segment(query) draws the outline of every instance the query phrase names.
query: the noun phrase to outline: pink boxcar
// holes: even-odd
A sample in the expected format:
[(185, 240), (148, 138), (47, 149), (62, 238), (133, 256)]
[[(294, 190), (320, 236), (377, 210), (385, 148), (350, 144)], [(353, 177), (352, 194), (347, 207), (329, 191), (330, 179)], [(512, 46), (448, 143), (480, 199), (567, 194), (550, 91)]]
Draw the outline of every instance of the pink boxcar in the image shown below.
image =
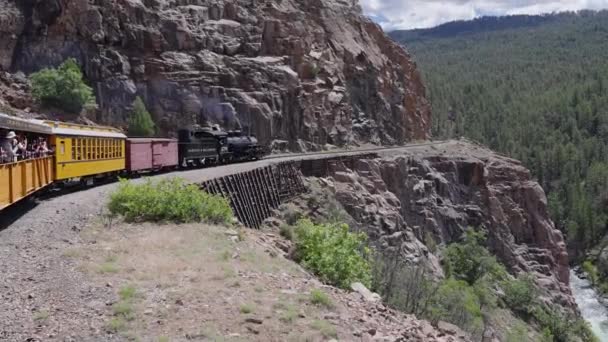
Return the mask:
[(155, 170), (165, 168), (174, 167), (178, 165), (178, 141), (174, 139), (150, 138), (129, 138), (126, 145), (127, 167), (127, 171), (136, 171)]

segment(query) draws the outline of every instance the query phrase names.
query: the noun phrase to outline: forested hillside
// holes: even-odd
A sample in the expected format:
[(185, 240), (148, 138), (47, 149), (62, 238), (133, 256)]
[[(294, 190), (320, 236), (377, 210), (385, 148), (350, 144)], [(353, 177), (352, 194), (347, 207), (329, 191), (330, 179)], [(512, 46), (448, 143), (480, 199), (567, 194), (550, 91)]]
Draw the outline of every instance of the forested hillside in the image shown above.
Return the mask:
[[(521, 160), (527, 165), (548, 193), (553, 219), (567, 235), (572, 259), (580, 257), (606, 234), (608, 218), (608, 63), (608, 12), (585, 12), (546, 16), (516, 16), (504, 18), (485, 18), (472, 21), (451, 23), (429, 30), (392, 32), (392, 37), (405, 44), (421, 67), (433, 107), (434, 121), (433, 133), (435, 137), (464, 136)], [(447, 119), (455, 116), (455, 124)]]

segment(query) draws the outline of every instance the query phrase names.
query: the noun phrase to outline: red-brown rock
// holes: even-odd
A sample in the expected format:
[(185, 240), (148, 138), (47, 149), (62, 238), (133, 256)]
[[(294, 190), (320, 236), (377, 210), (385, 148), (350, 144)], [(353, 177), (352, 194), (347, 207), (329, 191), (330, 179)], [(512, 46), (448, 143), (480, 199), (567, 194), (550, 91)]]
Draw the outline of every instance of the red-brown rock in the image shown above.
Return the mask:
[(436, 244), (458, 241), (465, 230), (475, 226), (487, 232), (489, 250), (515, 274), (525, 272), (532, 273), (546, 300), (567, 307), (576, 308), (569, 285), (569, 273), (568, 256), (563, 237), (549, 217), (545, 193), (539, 185), (531, 179), (530, 172), (518, 162), (468, 143), (454, 142), (446, 144), (445, 153), (430, 149), (418, 154), (405, 153), (386, 157), (356, 162), (351, 171), (345, 167), (333, 179), (336, 198), (356, 222), (357, 227), (366, 231), (372, 240), (389, 249), (400, 249), (400, 255), (410, 263), (425, 260), (437, 274), (442, 274), (436, 255), (429, 252), (427, 245), (430, 236)]

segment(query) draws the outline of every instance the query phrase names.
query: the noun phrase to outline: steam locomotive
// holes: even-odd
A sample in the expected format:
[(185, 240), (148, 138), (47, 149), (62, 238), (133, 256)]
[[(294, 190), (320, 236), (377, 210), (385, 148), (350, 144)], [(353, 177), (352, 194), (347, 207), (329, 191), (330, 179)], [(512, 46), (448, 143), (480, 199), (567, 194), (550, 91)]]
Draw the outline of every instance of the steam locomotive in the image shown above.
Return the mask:
[(231, 131), (227, 132), (222, 130), (217, 125), (212, 127), (198, 127), (190, 129), (182, 129), (178, 131), (178, 139), (179, 147), (178, 152), (180, 165), (185, 168), (190, 167), (196, 167), (242, 161), (249, 161), (259, 159), (269, 153), (268, 149), (260, 145), (256, 137), (249, 135), (245, 135), (240, 131)]

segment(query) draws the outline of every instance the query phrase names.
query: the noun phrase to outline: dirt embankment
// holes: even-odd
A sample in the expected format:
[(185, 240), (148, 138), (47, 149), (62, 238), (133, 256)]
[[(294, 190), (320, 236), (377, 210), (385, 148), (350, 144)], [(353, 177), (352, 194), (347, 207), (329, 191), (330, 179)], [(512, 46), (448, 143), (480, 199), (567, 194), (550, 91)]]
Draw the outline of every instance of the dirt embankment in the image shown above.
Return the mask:
[[(0, 341), (213, 341), (220, 340), (253, 341), (318, 341), (336, 339), (348, 341), (380, 340), (385, 341), (461, 341), (455, 326), (444, 325), (439, 329), (424, 321), (392, 311), (380, 304), (366, 302), (358, 293), (349, 293), (325, 286), (285, 257), (275, 242), (280, 238), (277, 233), (203, 225), (128, 225), (110, 220), (104, 213), (105, 201), (115, 183), (46, 200), (10, 224), (7, 212), (3, 212), (0, 235), (0, 297), (4, 303), (0, 315)], [(190, 179), (212, 177), (214, 173), (231, 171), (219, 168), (179, 174)], [(321, 291), (326, 300), (313, 300), (312, 291)]]
[(443, 332), (422, 321), (392, 311), (377, 303), (367, 303), (358, 293), (348, 293), (322, 284), (298, 266), (283, 257), (275, 245), (276, 234), (240, 229), (202, 225), (128, 225), (97, 216), (81, 229), (74, 227), (65, 229), (73, 232), (72, 237), (43, 246), (43, 240), (30, 240), (28, 257), (14, 256), (5, 263), (9, 276), (3, 280), (3, 298), (7, 305), (2, 314), (2, 337), (9, 341), (126, 341), (319, 341), (335, 339), (350, 341), (393, 341), (406, 338), (410, 341), (458, 341), (449, 325), (443, 326)]

